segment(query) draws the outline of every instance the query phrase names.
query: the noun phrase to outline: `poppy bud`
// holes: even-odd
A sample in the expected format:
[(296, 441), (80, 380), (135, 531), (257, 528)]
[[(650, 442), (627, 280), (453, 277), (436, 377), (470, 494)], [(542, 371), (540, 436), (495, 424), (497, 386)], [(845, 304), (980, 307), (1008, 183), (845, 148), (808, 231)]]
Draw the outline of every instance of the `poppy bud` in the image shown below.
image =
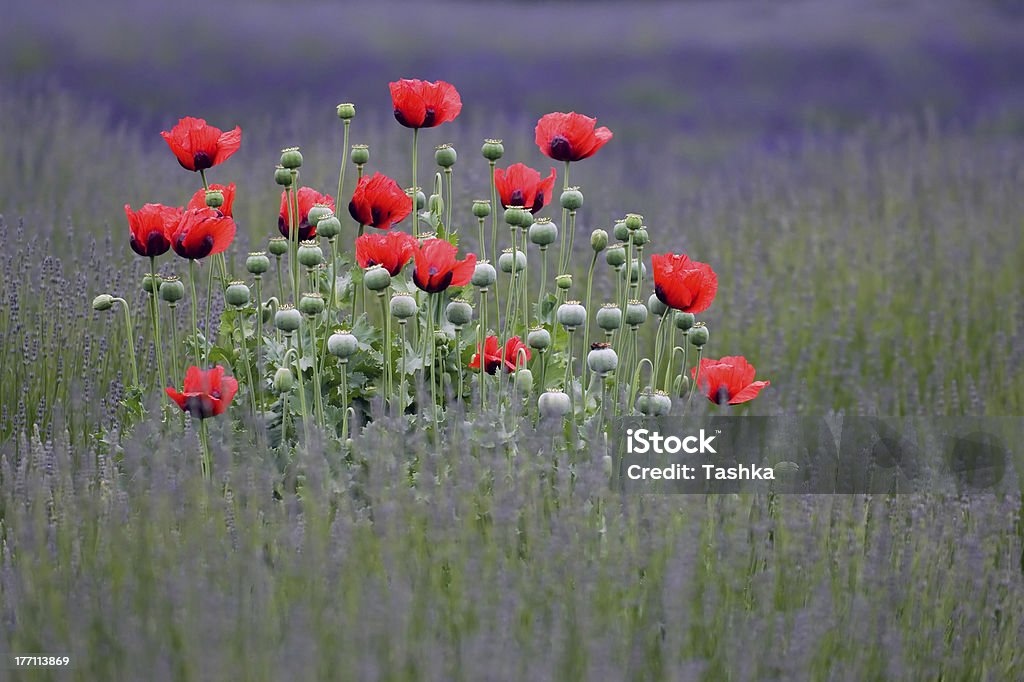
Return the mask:
[(301, 313), (312, 317), (319, 314), (324, 310), (325, 304), (323, 298), (319, 293), (311, 292), (306, 292), (300, 298), (298, 308)]
[(571, 403), (568, 395), (561, 391), (552, 390), (544, 392), (538, 399), (538, 409), (543, 417), (562, 417), (569, 413), (571, 407)]
[(380, 265), (376, 265), (366, 270), (364, 274), (364, 283), (366, 287), (372, 291), (378, 292), (387, 289), (391, 283), (391, 277), (387, 269)]
[(618, 360), (617, 354), (610, 344), (604, 343), (596, 343), (592, 345), (587, 357), (588, 367), (594, 372), (600, 376), (604, 376), (613, 371), (617, 368)]
[(557, 240), (558, 234), (557, 226), (548, 218), (541, 218), (530, 226), (528, 234), (532, 243), (539, 246), (543, 249)]
[(504, 210), (504, 221), (511, 226), (517, 226), (521, 225), (525, 213), (528, 213), (523, 206), (510, 206)]
[[(142, 290), (147, 293), (152, 294), (154, 289), (154, 279), (152, 273), (145, 273), (143, 277), (142, 284)], [(159, 285), (159, 276), (157, 276), (157, 288)]]
[(333, 355), (345, 361), (357, 352), (358, 348), (358, 339), (348, 331), (338, 330), (329, 337), (327, 343), (328, 351)]
[(690, 383), (689, 378), (684, 375), (678, 375), (673, 383), (673, 392), (680, 397), (684, 397), (689, 388)]
[(674, 315), (674, 321), (676, 328), (682, 331), (686, 331), (693, 327), (695, 323), (695, 314), (680, 311), (676, 311)]
[(323, 219), (334, 215), (333, 211), (328, 205), (322, 204), (316, 204), (307, 211), (307, 220), (308, 224), (318, 228), (319, 222)]
[(496, 280), (496, 270), (487, 260), (477, 261), (471, 281), (472, 285), (480, 289), (486, 289), (493, 285)]
[(276, 236), (269, 239), (268, 249), (271, 254), (279, 257), (287, 253), (289, 247), (287, 238), (282, 236)]
[(112, 296), (108, 294), (102, 294), (95, 297), (92, 303), (93, 309), (97, 311), (105, 311), (110, 310), (113, 306), (114, 300)]
[(490, 161), (496, 161), (503, 157), (504, 149), (501, 139), (486, 139), (481, 149), (484, 158)]
[(356, 114), (355, 104), (349, 103), (342, 103), (337, 105), (336, 109), (338, 118), (342, 120), (350, 120), (354, 118)]
[(294, 385), (294, 376), (291, 370), (286, 367), (280, 367), (275, 372), (273, 380), (273, 385), (276, 392), (280, 394), (286, 393), (291, 391)]
[(286, 333), (291, 333), (299, 329), (301, 322), (301, 313), (290, 304), (284, 304), (279, 307), (275, 315), (274, 321), (276, 328)]
[(430, 195), (428, 204), (430, 212), (439, 215), (443, 213), (444, 209), (444, 201), (440, 194), (434, 194)]
[(624, 272), (624, 276), (628, 274), (628, 278), (631, 283), (636, 283), (646, 275), (646, 266), (638, 259), (634, 258), (628, 272)]
[(583, 204), (583, 195), (578, 187), (570, 187), (562, 192), (560, 199), (560, 203), (563, 209), (574, 211), (578, 210)]
[(708, 342), (709, 338), (709, 332), (706, 326), (702, 323), (697, 323), (694, 327), (689, 330), (688, 337), (689, 341), (696, 347), (700, 348)]
[(418, 311), (418, 306), (414, 297), (402, 294), (393, 296), (390, 302), (390, 306), (391, 314), (400, 320), (405, 320), (416, 315)]
[(210, 189), (205, 191), (205, 202), (207, 207), (214, 208), (218, 208), (223, 205), (225, 200), (223, 192), (219, 190)]
[(621, 326), (622, 318), (622, 312), (619, 307), (611, 303), (605, 303), (598, 311), (596, 315), (596, 321), (599, 327), (605, 331), (613, 331), (617, 329)]
[(473, 215), (479, 219), (483, 219), (490, 215), (491, 209), (490, 201), (477, 199), (473, 201), (472, 208)]
[(624, 318), (627, 325), (634, 326), (642, 324), (646, 321), (648, 313), (647, 307), (637, 300), (632, 300), (628, 302)]
[(614, 464), (612, 456), (607, 454), (602, 457), (602, 469), (605, 476), (610, 478), (614, 472)]
[(449, 144), (445, 144), (435, 147), (435, 161), (437, 165), (443, 168), (450, 168), (455, 165), (457, 158), (456, 150)]
[(669, 396), (662, 391), (653, 391), (646, 389), (637, 397), (636, 407), (639, 412), (646, 416), (662, 416), (668, 413), (671, 408), (671, 400)]
[(300, 243), (298, 250), (298, 257), (299, 263), (308, 268), (315, 268), (323, 262), (323, 252), (315, 240), (308, 240)]
[(161, 299), (173, 305), (183, 298), (185, 294), (185, 288), (183, 282), (175, 276), (170, 276), (163, 279), (159, 286), (159, 294)]
[(287, 169), (280, 165), (278, 165), (275, 170), (274, 178), (276, 184), (284, 187), (288, 187), (292, 184), (293, 180), (290, 170)]
[(246, 259), (246, 268), (249, 273), (256, 275), (261, 275), (269, 270), (270, 262), (265, 252), (250, 252)]
[(633, 243), (637, 246), (643, 246), (650, 242), (649, 234), (646, 227), (642, 227), (633, 232)]
[(517, 392), (521, 394), (528, 394), (532, 391), (534, 382), (532, 372), (526, 368), (522, 368), (515, 372), (513, 376), (514, 386)]
[(515, 265), (515, 270), (520, 273), (527, 267), (527, 258), (523, 251), (517, 250), (513, 253), (512, 248), (507, 248), (499, 257), (499, 267), (503, 273), (507, 274), (513, 272), (513, 258)]
[(362, 144), (356, 144), (351, 146), (350, 157), (350, 161), (357, 166), (361, 166), (367, 164), (370, 158), (369, 148), (368, 145)]
[(616, 222), (613, 227), (613, 235), (615, 239), (621, 242), (624, 242), (628, 240), (629, 232), (624, 219)]
[(556, 317), (559, 323), (569, 330), (573, 330), (578, 327), (583, 325), (587, 317), (585, 308), (577, 301), (568, 301), (557, 308)]
[(612, 268), (617, 268), (623, 265), (626, 260), (626, 251), (624, 245), (620, 243), (617, 243), (609, 248), (606, 254), (606, 261)]
[(468, 323), (472, 320), (473, 312), (471, 305), (466, 301), (455, 299), (448, 304), (445, 310), (446, 319), (453, 324), (456, 328), (460, 328)]
[(606, 231), (602, 229), (595, 229), (591, 235), (591, 246), (594, 251), (599, 253), (607, 247), (608, 241), (608, 235)]
[(643, 224), (643, 216), (638, 214), (631, 213), (626, 215), (624, 222), (628, 230), (632, 231), (640, 228)]
[(242, 307), (246, 305), (250, 302), (250, 291), (248, 286), (242, 281), (232, 281), (225, 290), (225, 300), (229, 305), (237, 307)]
[(566, 290), (570, 289), (572, 285), (572, 275), (567, 273), (559, 275), (555, 278), (556, 284), (559, 289)]
[(649, 311), (657, 317), (661, 317), (667, 312), (668, 308), (664, 303), (660, 301), (654, 293), (649, 298), (647, 304)]
[(316, 224), (317, 235), (321, 236), (330, 240), (338, 236), (341, 231), (341, 222), (333, 213), (320, 219)]
[(273, 308), (269, 303), (265, 303), (260, 306), (261, 310), (261, 316), (263, 324), (268, 324), (271, 320), (272, 313), (274, 312)]
[(538, 350), (544, 350), (551, 346), (551, 336), (547, 329), (540, 327), (534, 327), (529, 332), (527, 336), (527, 344), (532, 348)]
[(300, 168), (303, 162), (303, 158), (301, 153), (299, 147), (290, 147), (282, 150), (281, 154), (280, 165), (286, 169), (292, 170)]

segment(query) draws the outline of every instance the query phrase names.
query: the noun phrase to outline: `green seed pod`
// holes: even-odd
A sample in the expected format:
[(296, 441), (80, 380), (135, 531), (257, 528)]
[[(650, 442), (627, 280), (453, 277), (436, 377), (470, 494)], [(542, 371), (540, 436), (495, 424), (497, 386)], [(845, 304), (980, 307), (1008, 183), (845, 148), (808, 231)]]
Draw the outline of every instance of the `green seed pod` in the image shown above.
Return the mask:
[(159, 294), (161, 299), (171, 304), (175, 304), (185, 296), (185, 287), (182, 281), (176, 277), (165, 277), (159, 287)]
[(355, 104), (349, 103), (342, 103), (337, 105), (336, 109), (338, 118), (342, 120), (350, 120), (354, 118), (356, 114)]
[(587, 357), (588, 367), (594, 372), (600, 376), (604, 376), (616, 370), (618, 362), (618, 358), (617, 354), (610, 344), (604, 343), (596, 343), (592, 345)]
[(560, 196), (560, 203), (562, 208), (571, 211), (575, 211), (582, 207), (584, 198), (582, 193), (578, 187), (570, 187), (562, 192)]
[[(634, 257), (630, 268), (628, 268), (628, 278), (631, 283), (635, 283), (646, 276), (646, 266), (638, 259)], [(624, 269), (624, 277), (627, 273)]]
[(274, 321), (276, 328), (286, 333), (291, 333), (299, 329), (301, 322), (301, 313), (290, 304), (284, 304), (279, 307), (275, 315)]
[(431, 194), (428, 201), (429, 211), (436, 215), (441, 215), (444, 210), (444, 201), (440, 194)]
[(323, 311), (325, 307), (325, 302), (323, 298), (319, 293), (311, 292), (303, 293), (300, 299), (298, 309), (301, 313), (311, 317), (317, 315)]
[(540, 414), (544, 417), (553, 418), (562, 417), (569, 413), (571, 406), (570, 398), (567, 394), (561, 391), (552, 390), (542, 393), (538, 400), (538, 407)]
[(427, 200), (425, 193), (418, 187), (413, 188), (406, 188), (405, 193), (412, 198), (414, 192), (416, 199), (416, 210), (421, 211), (425, 208)]
[(612, 267), (615, 268), (621, 267), (626, 262), (626, 250), (624, 244), (618, 243), (611, 246), (606, 253), (606, 263)]
[(450, 302), (446, 307), (445, 311), (446, 319), (453, 324), (456, 328), (460, 328), (470, 322), (473, 316), (473, 310), (471, 305), (466, 301), (455, 299)]
[(676, 328), (682, 331), (686, 331), (693, 327), (695, 323), (695, 318), (694, 314), (680, 311), (676, 311), (674, 314), (674, 321)]
[(570, 289), (572, 285), (572, 275), (567, 273), (566, 274), (558, 275), (555, 279), (557, 288), (564, 290)]
[(92, 304), (94, 310), (99, 311), (106, 311), (112, 309), (114, 302), (114, 298), (108, 294), (102, 294), (94, 297)]
[(648, 388), (643, 391), (637, 398), (636, 407), (639, 412), (646, 416), (662, 416), (669, 413), (671, 406), (671, 400), (667, 394), (661, 391), (652, 391)]
[[(154, 289), (154, 279), (152, 273), (145, 273), (143, 276), (142, 283), (141, 287), (143, 291), (147, 293), (152, 294)], [(156, 278), (157, 285), (155, 286), (159, 287), (159, 274)]]
[(251, 252), (247, 255), (246, 262), (246, 269), (251, 274), (260, 275), (268, 271), (270, 266), (270, 262), (265, 252)]
[(382, 266), (376, 265), (366, 270), (364, 274), (364, 283), (366, 287), (372, 291), (378, 292), (387, 289), (391, 283), (391, 277), (387, 269)]
[(527, 336), (527, 344), (532, 348), (538, 350), (543, 350), (549, 348), (552, 340), (549, 331), (542, 327), (534, 327), (529, 332)]
[(495, 283), (496, 279), (496, 270), (487, 260), (477, 261), (471, 281), (472, 285), (480, 289), (487, 289)]
[(223, 192), (220, 190), (214, 190), (206, 190), (205, 195), (205, 202), (207, 207), (214, 208), (219, 208), (224, 204), (225, 198)]
[(323, 204), (316, 204), (310, 208), (307, 214), (307, 222), (311, 225), (316, 226), (319, 230), (319, 222), (323, 219), (334, 215), (334, 213), (330, 206)]
[(356, 144), (351, 146), (350, 157), (351, 163), (360, 166), (367, 164), (370, 158), (370, 154), (368, 145), (362, 144)]
[(345, 361), (357, 352), (358, 348), (358, 339), (348, 331), (338, 330), (329, 337), (327, 343), (328, 351), (333, 355)]
[(333, 239), (340, 234), (342, 226), (340, 221), (333, 213), (320, 219), (316, 224), (317, 235), (329, 239)]
[(516, 250), (513, 256), (512, 248), (507, 248), (499, 257), (499, 268), (503, 273), (510, 274), (513, 270), (513, 258), (515, 263), (515, 269), (519, 274), (527, 267), (527, 259), (525, 253), (520, 250)]
[(278, 165), (275, 170), (274, 178), (276, 183), (277, 184), (284, 187), (290, 187), (293, 181), (293, 178), (290, 170), (280, 165)]
[(665, 304), (661, 302), (655, 294), (651, 294), (647, 302), (647, 306), (651, 313), (658, 317), (662, 317), (667, 312), (668, 308)]
[(596, 317), (596, 321), (599, 327), (605, 331), (613, 331), (617, 329), (621, 326), (622, 318), (622, 312), (618, 306), (610, 303), (605, 303), (597, 312)]
[(301, 153), (299, 147), (284, 148), (281, 153), (280, 164), (283, 167), (290, 170), (294, 170), (300, 168), (303, 162), (303, 158)]
[(616, 222), (613, 227), (613, 236), (617, 241), (624, 242), (628, 241), (629, 231), (624, 220)]
[(298, 257), (299, 263), (308, 268), (315, 268), (323, 262), (323, 254), (321, 249), (315, 240), (308, 240), (300, 243), (298, 249)]
[(643, 216), (638, 214), (630, 213), (632, 214), (627, 214), (624, 220), (626, 226), (628, 230), (633, 231), (642, 227), (643, 223)]
[(414, 297), (402, 294), (391, 297), (390, 310), (392, 315), (400, 320), (405, 320), (416, 315), (418, 311), (418, 306)]
[(436, 147), (435, 150), (435, 161), (437, 165), (443, 168), (450, 168), (455, 165), (457, 158), (457, 153), (453, 146), (449, 144), (444, 144)]
[(689, 330), (688, 337), (690, 343), (699, 348), (705, 345), (709, 339), (709, 332), (707, 327), (702, 323), (697, 323), (694, 327)]
[(559, 306), (556, 312), (556, 318), (560, 324), (568, 330), (572, 330), (584, 324), (586, 320), (587, 316), (585, 307), (577, 301), (569, 301)]
[(534, 381), (532, 371), (526, 368), (522, 368), (517, 370), (513, 376), (513, 383), (516, 391), (521, 395), (526, 395), (532, 392)]
[(250, 291), (248, 286), (242, 281), (235, 280), (231, 282), (225, 290), (225, 299), (228, 304), (235, 307), (242, 307), (248, 305), (250, 301)]
[(602, 251), (607, 247), (609, 239), (606, 231), (602, 229), (595, 229), (591, 235), (591, 246), (593, 250), (598, 253)]
[(628, 302), (624, 318), (626, 324), (632, 326), (637, 326), (644, 323), (647, 319), (648, 311), (647, 307), (639, 301), (632, 300)]
[(528, 233), (531, 243), (541, 247), (542, 249), (555, 242), (558, 236), (558, 230), (556, 225), (548, 218), (541, 218), (530, 226)]
[(274, 374), (273, 383), (274, 389), (278, 394), (282, 394), (290, 392), (294, 385), (294, 376), (291, 370), (286, 367), (279, 367)]
[(473, 201), (472, 208), (473, 215), (479, 219), (487, 218), (491, 212), (490, 200), (484, 200), (478, 199)]
[(518, 226), (522, 224), (523, 218), (527, 212), (523, 206), (510, 206), (504, 210), (504, 222), (510, 226)]
[(269, 239), (268, 245), (268, 249), (271, 254), (278, 257), (287, 253), (289, 246), (288, 239), (283, 236), (276, 236)]
[(677, 375), (673, 383), (673, 390), (674, 394), (680, 397), (684, 397), (689, 389), (690, 383), (689, 378), (684, 375)]
[(481, 149), (483, 157), (490, 161), (496, 161), (503, 157), (504, 149), (501, 139), (486, 139)]
[(637, 246), (643, 246), (650, 242), (649, 234), (646, 227), (642, 227), (633, 232), (633, 243)]

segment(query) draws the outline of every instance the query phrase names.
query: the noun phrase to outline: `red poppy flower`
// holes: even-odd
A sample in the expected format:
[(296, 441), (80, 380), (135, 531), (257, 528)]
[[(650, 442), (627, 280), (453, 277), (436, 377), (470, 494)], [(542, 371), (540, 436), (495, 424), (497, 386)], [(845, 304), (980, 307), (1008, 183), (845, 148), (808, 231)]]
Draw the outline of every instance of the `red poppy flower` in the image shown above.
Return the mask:
[(507, 208), (511, 206), (521, 206), (527, 208), (533, 213), (540, 211), (551, 199), (556, 178), (556, 169), (552, 168), (549, 176), (541, 181), (541, 173), (521, 163), (510, 165), (507, 170), (496, 168), (494, 174), (495, 184), (503, 206)]
[[(334, 211), (334, 200), (331, 196), (320, 193), (310, 187), (301, 187), (298, 191), (297, 201), (298, 205), (298, 235), (300, 241), (308, 240), (316, 236), (316, 226), (308, 223), (308, 212), (314, 206), (320, 204), (327, 205)], [(283, 236), (288, 237), (290, 233), (290, 214), (288, 192), (282, 192), (279, 214), (279, 231)]]
[(224, 376), (224, 368), (218, 365), (209, 370), (202, 370), (194, 365), (188, 369), (184, 381), (184, 392), (178, 392), (174, 387), (168, 387), (164, 390), (170, 398), (176, 402), (183, 411), (190, 412), (194, 418), (203, 419), (222, 414), (231, 403), (238, 389), (238, 382), (234, 377)]
[(538, 121), (535, 130), (535, 141), (542, 153), (557, 161), (576, 161), (590, 157), (614, 136), (607, 127), (594, 128), (597, 120), (574, 112), (566, 113), (556, 112), (547, 114)]
[(396, 276), (411, 259), (418, 246), (417, 240), (409, 234), (397, 230), (383, 233), (368, 233), (357, 238), (355, 248), (357, 262), (361, 268), (366, 269), (376, 265), (383, 266), (392, 277)]
[(475, 270), (476, 256), (470, 253), (463, 261), (457, 260), (457, 247), (443, 239), (431, 238), (424, 241), (414, 252), (415, 266), (413, 280), (417, 287), (429, 293), (436, 293), (444, 290), (451, 286), (463, 286), (469, 283)]
[(222, 163), (239, 149), (241, 141), (241, 129), (237, 125), (232, 131), (224, 132), (213, 126), (208, 125), (203, 118), (184, 117), (169, 131), (162, 131), (161, 135), (175, 155), (181, 166), (189, 171), (201, 171)]
[[(220, 184), (214, 183), (209, 185), (209, 189), (214, 190), (220, 190), (224, 197), (224, 203), (216, 209), (224, 215), (231, 217), (236, 188), (235, 182), (225, 186)], [(186, 207), (188, 209), (199, 209), (207, 207), (205, 193), (205, 189), (199, 189), (192, 197)]]
[(657, 254), (652, 256), (655, 294), (662, 303), (677, 310), (697, 314), (707, 310), (716, 295), (718, 283), (717, 276), (708, 264), (690, 260), (685, 254)]
[(209, 255), (224, 252), (232, 242), (237, 228), (232, 218), (223, 215), (215, 209), (209, 208), (185, 210), (171, 238), (171, 246), (178, 255), (192, 260), (204, 258)]
[(350, 215), (360, 224), (382, 229), (388, 229), (394, 224), (403, 220), (412, 212), (412, 200), (393, 179), (378, 172), (369, 177), (365, 176), (359, 180), (349, 206)]
[(418, 80), (402, 79), (389, 84), (395, 118), (401, 125), (411, 128), (431, 128), (453, 120), (461, 113), (462, 105), (460, 95), (454, 86), (444, 81), (429, 82)]
[(137, 211), (132, 211), (129, 204), (125, 204), (124, 208), (130, 228), (130, 246), (138, 255), (146, 257), (155, 257), (163, 254), (170, 248), (172, 234), (177, 226), (183, 212), (181, 208), (164, 206), (160, 204), (147, 203)]
[[(727, 356), (717, 360), (706, 358), (701, 359), (698, 381), (700, 389), (712, 403), (720, 404), (740, 404), (754, 399), (762, 389), (770, 385), (770, 381), (753, 381), (757, 370), (742, 356)], [(690, 370), (692, 378), (696, 373), (696, 366)]]
[[(503, 350), (500, 348), (497, 336), (491, 335), (486, 338), (483, 349), (484, 365), (485, 371), (490, 374), (495, 374), (499, 367), (504, 366), (505, 372), (513, 372), (518, 366), (531, 359), (531, 354), (529, 349), (517, 335), (508, 339)], [(472, 369), (480, 369), (480, 354), (478, 345), (478, 351), (473, 357), (468, 367)], [(524, 360), (520, 359), (519, 352), (521, 348), (524, 352)]]

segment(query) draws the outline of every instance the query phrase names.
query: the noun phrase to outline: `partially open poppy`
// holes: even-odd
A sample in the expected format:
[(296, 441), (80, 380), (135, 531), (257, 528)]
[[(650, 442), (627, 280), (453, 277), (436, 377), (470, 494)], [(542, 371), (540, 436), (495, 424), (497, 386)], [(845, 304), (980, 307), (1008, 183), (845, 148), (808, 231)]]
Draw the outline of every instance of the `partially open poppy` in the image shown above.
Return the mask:
[(718, 283), (717, 276), (708, 264), (694, 261), (684, 254), (666, 254), (652, 255), (652, 264), (654, 272), (654, 290), (658, 300), (668, 306), (681, 311), (697, 314), (707, 310), (716, 295)]
[(203, 118), (184, 117), (169, 131), (162, 131), (161, 135), (168, 145), (182, 167), (191, 171), (201, 171), (222, 163), (239, 149), (241, 141), (241, 128), (237, 126), (231, 131), (224, 132), (217, 128), (208, 124)]
[(507, 169), (495, 168), (494, 175), (495, 185), (503, 206), (507, 208), (511, 206), (522, 206), (535, 213), (541, 210), (551, 199), (557, 174), (555, 168), (551, 168), (550, 176), (542, 180), (540, 172), (521, 163), (510, 165)]
[(194, 365), (188, 369), (184, 381), (184, 391), (180, 392), (172, 387), (164, 388), (167, 394), (182, 410), (190, 413), (194, 418), (203, 419), (222, 414), (231, 403), (238, 389), (238, 382), (234, 377), (224, 376), (224, 368), (218, 365), (209, 370), (202, 370)]
[(180, 220), (183, 210), (178, 207), (170, 207), (159, 204), (147, 203), (137, 211), (132, 211), (129, 204), (125, 204), (124, 208), (130, 228), (130, 246), (138, 255), (146, 257), (155, 257), (163, 254), (170, 248), (172, 235)]
[[(712, 402), (720, 405), (744, 403), (754, 399), (762, 389), (770, 385), (770, 381), (753, 381), (757, 370), (742, 356), (727, 356), (716, 360), (708, 358), (701, 359), (698, 381), (700, 390)], [(691, 378), (697, 374), (695, 366), (691, 371)]]
[[(491, 335), (486, 338), (483, 349), (484, 370), (490, 374), (495, 374), (499, 368), (504, 367), (505, 372), (514, 372), (518, 366), (531, 359), (531, 354), (529, 349), (518, 336), (513, 336), (507, 340), (503, 350), (500, 346), (497, 336)], [(480, 350), (478, 345), (478, 351), (473, 357), (468, 365), (469, 369), (480, 369)], [(520, 350), (525, 351), (520, 358)]]
[(208, 208), (186, 210), (182, 215), (171, 237), (171, 247), (180, 256), (194, 260), (225, 251), (233, 240), (237, 228), (232, 218), (223, 215), (215, 209)]
[[(222, 205), (216, 209), (224, 215), (231, 217), (236, 190), (236, 186), (233, 182), (226, 186), (221, 184), (215, 183), (209, 185), (209, 190), (217, 190), (221, 191), (224, 197), (224, 201)], [(186, 207), (188, 209), (193, 209), (206, 208), (206, 190), (201, 188), (195, 192)]]
[(356, 259), (360, 267), (364, 269), (379, 265), (385, 268), (392, 277), (396, 276), (411, 259), (418, 246), (417, 240), (407, 233), (395, 230), (382, 233), (368, 233), (357, 238), (355, 247)]
[(461, 98), (455, 87), (449, 83), (442, 81), (431, 82), (418, 80), (402, 79), (389, 84), (395, 118), (401, 125), (411, 128), (427, 128), (434, 127), (453, 120), (458, 116), (462, 108)]
[(442, 239), (431, 238), (424, 241), (414, 252), (415, 267), (413, 277), (414, 282), (418, 288), (429, 293), (436, 293), (444, 290), (451, 286), (464, 286), (471, 281), (476, 266), (476, 256), (469, 253), (464, 260), (457, 260), (457, 247)]
[(567, 113), (555, 112), (544, 115), (538, 122), (535, 129), (535, 141), (541, 152), (553, 159), (560, 161), (576, 161), (590, 157), (613, 137), (613, 133), (606, 127), (595, 128), (596, 119), (574, 112)]
[[(333, 212), (334, 206), (334, 200), (331, 196), (320, 193), (310, 187), (300, 187), (297, 193), (298, 213), (297, 217), (298, 225), (298, 234), (300, 242), (316, 237), (316, 226), (309, 223), (308, 216), (310, 209), (319, 204), (329, 206)], [(278, 225), (280, 233), (287, 238), (290, 234), (290, 222), (289, 197), (287, 192), (282, 192), (279, 214), (279, 221)]]
[(378, 172), (372, 176), (360, 178), (349, 205), (350, 214), (359, 224), (386, 230), (396, 223), (405, 219), (412, 210), (412, 200), (393, 179)]

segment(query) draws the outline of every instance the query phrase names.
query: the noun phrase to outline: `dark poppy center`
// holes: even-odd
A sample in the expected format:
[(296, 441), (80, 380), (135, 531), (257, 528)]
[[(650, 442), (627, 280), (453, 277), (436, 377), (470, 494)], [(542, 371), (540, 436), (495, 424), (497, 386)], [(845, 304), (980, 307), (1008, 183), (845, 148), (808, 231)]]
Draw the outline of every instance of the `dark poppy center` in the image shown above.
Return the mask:
[(193, 154), (193, 162), (194, 170), (197, 171), (208, 169), (213, 166), (212, 159), (206, 151), (198, 151)]
[(177, 241), (177, 245), (176, 252), (186, 258), (194, 260), (201, 259), (210, 254), (214, 244), (214, 236), (207, 234), (203, 238), (199, 243), (189, 246), (185, 246), (185, 235), (180, 236)]
[(543, 208), (544, 204), (544, 195), (543, 191), (538, 191), (535, 196), (535, 200), (531, 212), (535, 213), (539, 211)]
[(429, 266), (428, 270), (428, 274), (431, 276), (438, 274), (439, 270), (440, 269), (436, 266), (431, 265), (433, 266)]
[(194, 418), (203, 419), (213, 416), (213, 402), (205, 396), (197, 394), (191, 394), (186, 396), (184, 409), (191, 414)]
[(509, 206), (525, 206), (525, 199), (524, 192), (520, 189), (516, 189), (511, 193), (509, 201), (510, 201)]
[(435, 121), (436, 117), (435, 109), (431, 107), (427, 107), (422, 127), (431, 127), (435, 125)]
[(725, 385), (720, 385), (717, 390), (715, 396), (715, 400), (716, 404), (721, 405), (727, 405), (730, 399), (729, 388)]
[(552, 137), (549, 145), (550, 157), (556, 160), (563, 161), (573, 161), (571, 144), (565, 136), (561, 135), (556, 135)]
[(381, 208), (377, 206), (373, 206), (371, 209), (371, 220), (370, 225), (377, 227), (381, 225), (384, 218), (384, 214)]

